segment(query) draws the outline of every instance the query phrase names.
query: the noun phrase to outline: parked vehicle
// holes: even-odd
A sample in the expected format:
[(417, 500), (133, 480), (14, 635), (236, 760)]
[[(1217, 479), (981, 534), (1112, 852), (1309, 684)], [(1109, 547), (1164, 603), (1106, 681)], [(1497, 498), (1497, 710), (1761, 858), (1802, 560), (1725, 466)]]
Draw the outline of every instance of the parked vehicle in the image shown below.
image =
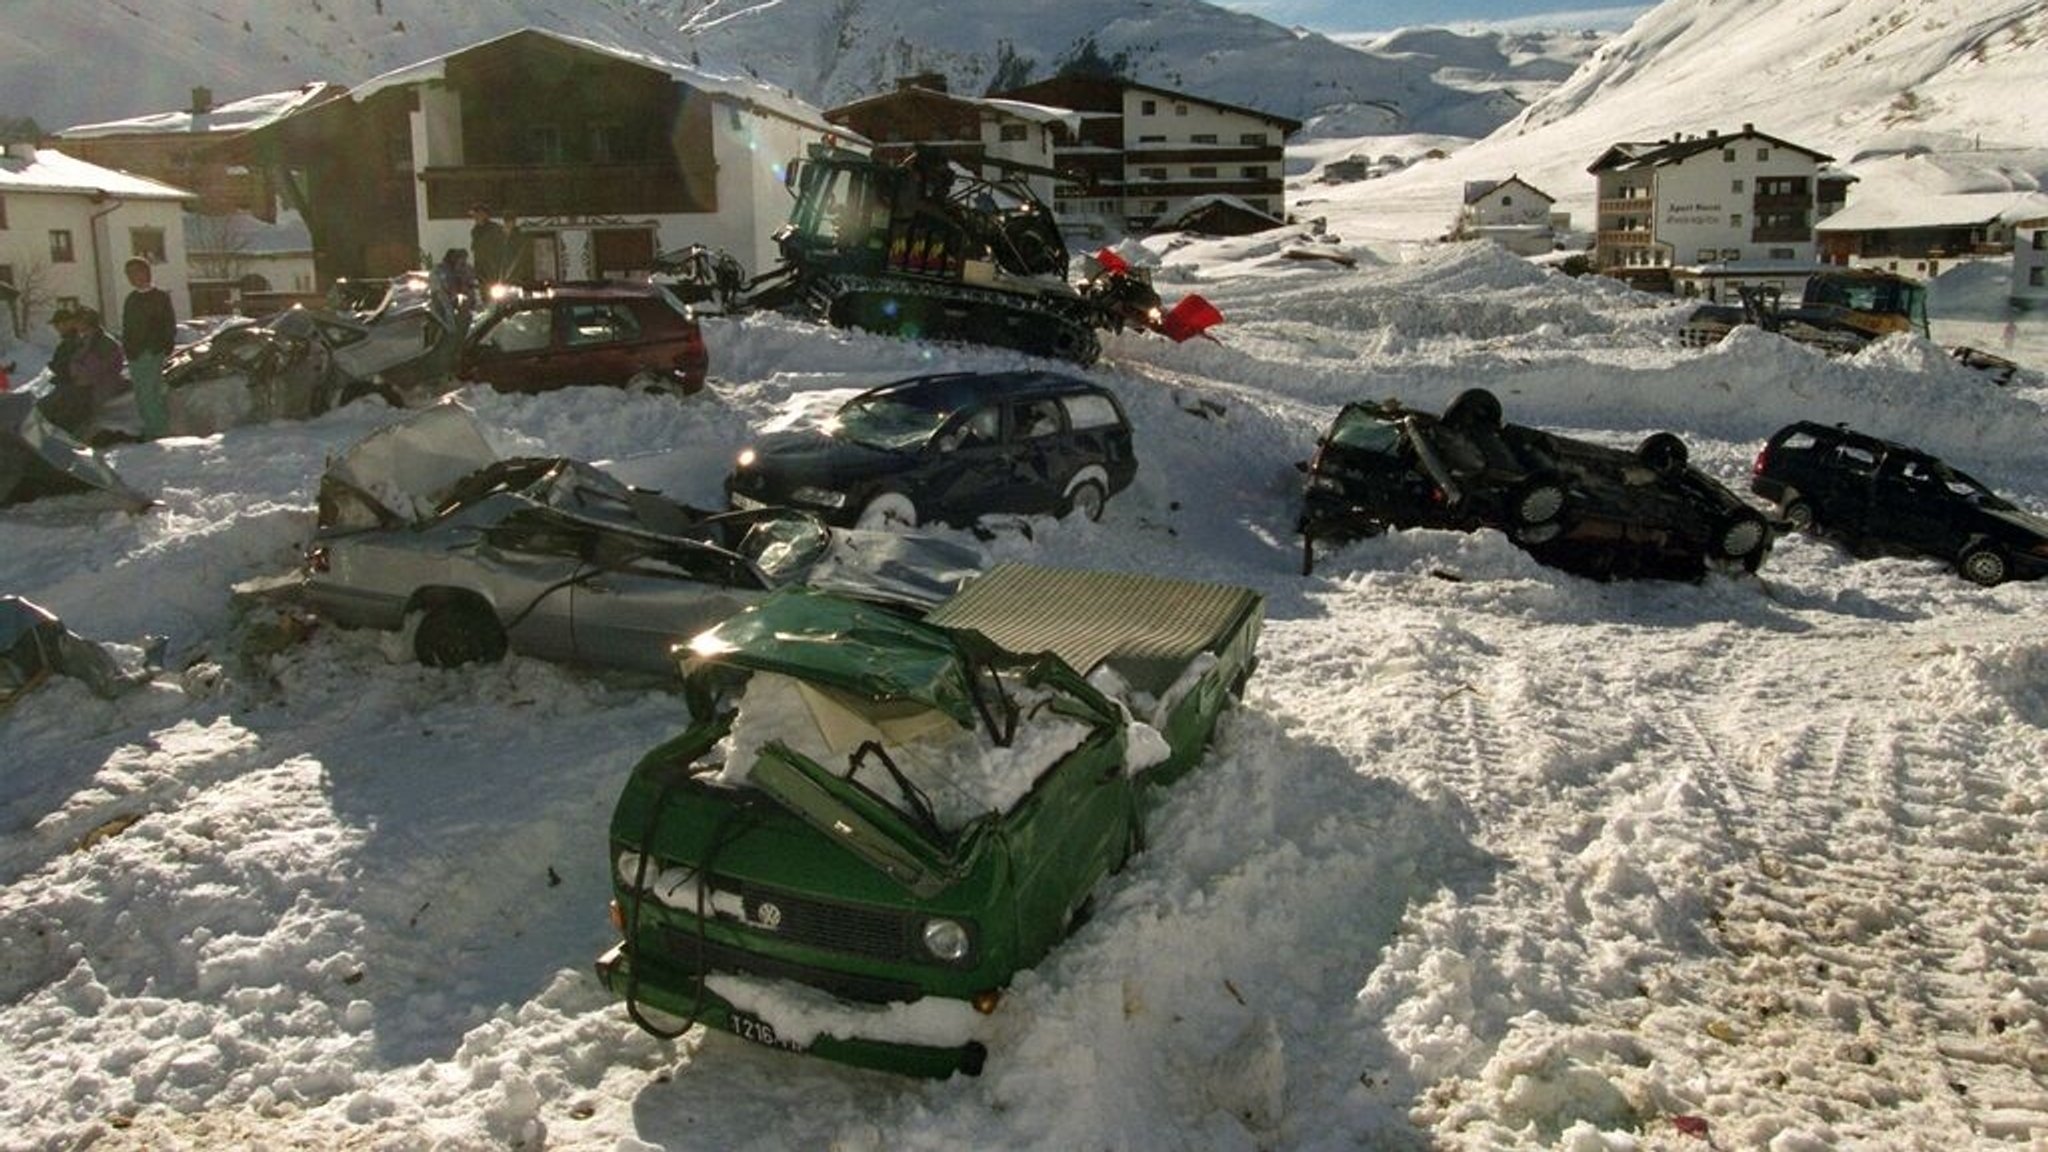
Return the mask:
[(804, 589), (787, 592), (691, 641), (685, 670), (691, 727), (640, 760), (612, 815), (613, 921), (624, 939), (597, 961), (598, 975), (644, 1029), (670, 1036), (696, 1022), (762, 1044), (902, 1073), (939, 1076), (982, 1069), (988, 1022), (1015, 975), (1033, 966), (1091, 912), (1096, 885), (1140, 847), (1160, 790), (1200, 760), (1222, 710), (1251, 673), (1263, 602), (1249, 589), (1132, 575), (1007, 565), (975, 580), (921, 623)]
[(423, 663), (442, 666), (500, 659), (508, 649), (567, 661), (673, 674), (672, 646), (786, 586), (803, 583), (918, 611), (941, 601), (986, 563), (977, 548), (941, 538), (830, 529), (809, 513), (787, 508), (715, 515), (624, 484), (587, 464), (559, 457), (498, 459), (466, 409), (450, 402), (372, 434), (330, 465), (321, 485), (318, 530), (302, 569), (285, 586), (318, 613), (345, 625), (389, 629), (411, 626), (414, 652)]
[(532, 290), (515, 290), (495, 301), (476, 318), (457, 369), (461, 379), (485, 383), (504, 392), (539, 392), (575, 385), (647, 386), (690, 396), (704, 388), (709, 358), (698, 322), (689, 307), (662, 285), (635, 282), (561, 283)]
[(2022, 511), (1978, 481), (1924, 451), (1836, 426), (1801, 421), (1776, 431), (1756, 457), (1751, 490), (1773, 503), (1787, 528), (1836, 536), (1859, 555), (1893, 554), (1931, 557), (1951, 562), (1964, 578), (1988, 587), (2012, 579), (2036, 579), (2048, 571), (2048, 518)]
[(1021, 370), (996, 373), (952, 373), (908, 378), (864, 392), (845, 403), (821, 428), (784, 431), (765, 436), (742, 452), (727, 482), (728, 499), (737, 508), (785, 504), (814, 510), (829, 523), (867, 527), (909, 527), (938, 521), (962, 526), (990, 513), (1069, 514), (1099, 519), (1108, 498), (1127, 487), (1136, 472), (1130, 426), (1121, 406), (1110, 392), (1085, 380), (1052, 372)]
[(1710, 564), (1737, 564), (1753, 572), (1767, 556), (1773, 534), (1763, 516), (1723, 486), (1689, 466), (1685, 443), (1667, 431), (1653, 434), (1631, 453), (1505, 422), (1495, 395), (1475, 388), (1459, 395), (1440, 417), (1392, 403), (1345, 405), (1306, 466), (1308, 476), (1299, 528), (1303, 537), (1303, 573), (1312, 571), (1317, 541), (1371, 536), (1390, 527), (1502, 531), (1537, 559), (1554, 567), (1599, 579), (1634, 577), (1697, 579)]

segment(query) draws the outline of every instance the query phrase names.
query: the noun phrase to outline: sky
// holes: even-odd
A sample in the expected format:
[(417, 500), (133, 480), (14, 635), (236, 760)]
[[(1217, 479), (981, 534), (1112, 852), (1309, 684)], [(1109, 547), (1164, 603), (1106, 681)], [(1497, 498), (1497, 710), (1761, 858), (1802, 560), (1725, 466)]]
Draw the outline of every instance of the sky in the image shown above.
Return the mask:
[(1522, 25), (1533, 19), (1542, 26), (1621, 28), (1650, 5), (1608, 6), (1581, 0), (1214, 0), (1222, 7), (1248, 12), (1286, 26), (1301, 26), (1325, 33), (1380, 31), (1413, 26), (1442, 26), (1475, 23)]

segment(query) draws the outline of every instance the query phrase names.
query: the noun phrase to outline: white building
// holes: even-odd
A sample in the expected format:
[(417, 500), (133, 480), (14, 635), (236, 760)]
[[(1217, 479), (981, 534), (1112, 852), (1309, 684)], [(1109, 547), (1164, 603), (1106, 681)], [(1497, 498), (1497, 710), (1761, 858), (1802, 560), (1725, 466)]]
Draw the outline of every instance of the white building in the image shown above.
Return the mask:
[(1503, 181), (1473, 181), (1465, 184), (1463, 203), (1454, 236), (1463, 239), (1489, 239), (1520, 255), (1540, 255), (1554, 248), (1557, 222), (1553, 210), (1554, 198), (1522, 180), (1516, 174)]
[(2014, 226), (2013, 261), (2011, 300), (2014, 306), (2033, 309), (2048, 309), (2048, 215), (2019, 221)]
[(1053, 208), (1066, 221), (1118, 230), (1141, 230), (1184, 215), (1197, 201), (1224, 198), (1250, 211), (1243, 227), (1271, 227), (1286, 220), (1284, 139), (1302, 126), (1288, 118), (1121, 79), (1069, 76), (1058, 77), (1000, 93), (1000, 97), (1078, 112), (1078, 130), (1057, 124), (1053, 159), (1061, 177)]
[(112, 329), (118, 329), (122, 303), (129, 290), (123, 269), (128, 258), (142, 256), (152, 263), (156, 286), (166, 289), (181, 312), (186, 308), (187, 261), (181, 211), (193, 194), (165, 184), (90, 164), (55, 150), (13, 143), (0, 160), (0, 281), (8, 285), (16, 332), (24, 334), (62, 307), (87, 306), (100, 312)]
[(1595, 268), (1607, 274), (1654, 283), (1668, 280), (1684, 290), (1715, 297), (1728, 295), (1735, 283), (1775, 284), (1795, 294), (1816, 262), (1815, 229), (1817, 185), (1821, 169), (1832, 157), (1757, 131), (1750, 123), (1739, 132), (1613, 144), (1588, 169), (1597, 179)]

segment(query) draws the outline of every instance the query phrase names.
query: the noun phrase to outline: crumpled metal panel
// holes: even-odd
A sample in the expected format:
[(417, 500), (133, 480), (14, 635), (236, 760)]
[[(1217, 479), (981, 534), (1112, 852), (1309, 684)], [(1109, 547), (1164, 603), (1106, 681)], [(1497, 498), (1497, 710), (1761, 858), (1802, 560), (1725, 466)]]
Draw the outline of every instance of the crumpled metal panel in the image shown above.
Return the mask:
[(25, 392), (0, 394), (0, 506), (48, 495), (94, 490), (112, 493), (131, 511), (142, 511), (155, 502), (125, 483), (103, 457), (47, 421), (36, 407), (36, 397)]

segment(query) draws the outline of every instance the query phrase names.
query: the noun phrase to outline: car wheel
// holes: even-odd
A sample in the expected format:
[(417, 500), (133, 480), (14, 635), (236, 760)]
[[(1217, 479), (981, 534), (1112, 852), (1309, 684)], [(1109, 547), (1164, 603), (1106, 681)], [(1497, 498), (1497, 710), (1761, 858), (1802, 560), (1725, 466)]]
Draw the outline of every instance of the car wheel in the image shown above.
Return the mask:
[(1966, 579), (1979, 585), (1989, 587), (2002, 583), (2008, 576), (2009, 568), (2007, 559), (1999, 549), (1991, 545), (1985, 544), (1971, 547), (1963, 553), (1958, 562), (1959, 573)]
[(1069, 516), (1078, 515), (1090, 522), (1099, 522), (1103, 514), (1106, 497), (1102, 486), (1094, 480), (1086, 480), (1075, 485), (1068, 494), (1064, 514)]
[(1442, 419), (1447, 424), (1463, 428), (1500, 428), (1504, 417), (1502, 406), (1496, 396), (1487, 389), (1475, 388), (1462, 392), (1446, 407)]
[(1560, 481), (1549, 477), (1540, 477), (1526, 482), (1515, 493), (1510, 503), (1510, 514), (1516, 525), (1525, 527), (1554, 522), (1563, 512), (1567, 498), (1565, 487)]
[(885, 492), (875, 497), (865, 505), (856, 520), (856, 528), (872, 530), (899, 530), (916, 528), (920, 522), (915, 505), (907, 495), (895, 492)]
[(1642, 465), (1662, 475), (1668, 475), (1683, 469), (1689, 461), (1689, 450), (1681, 438), (1669, 432), (1657, 432), (1644, 439), (1636, 451), (1636, 458)]
[(506, 634), (495, 613), (480, 599), (465, 595), (443, 600), (428, 606), (418, 624), (414, 638), (414, 653), (422, 664), (432, 667), (450, 668), (473, 662), (492, 663), (503, 659), (508, 647)]
[(1714, 548), (1719, 556), (1730, 559), (1743, 558), (1760, 551), (1769, 538), (1769, 529), (1762, 517), (1753, 512), (1737, 513), (1723, 523), (1713, 536)]
[(1781, 509), (1781, 517), (1788, 529), (1795, 532), (1808, 533), (1816, 531), (1816, 520), (1813, 507), (1803, 499), (1794, 499)]

